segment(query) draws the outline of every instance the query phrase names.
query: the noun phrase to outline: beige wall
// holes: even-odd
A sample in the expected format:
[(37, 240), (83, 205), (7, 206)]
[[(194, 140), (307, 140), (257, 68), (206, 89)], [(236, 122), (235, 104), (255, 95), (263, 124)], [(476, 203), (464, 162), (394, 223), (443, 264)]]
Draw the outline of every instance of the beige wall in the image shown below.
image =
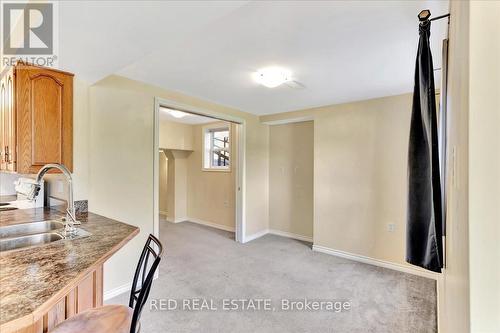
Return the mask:
[(500, 56), (500, 4), (496, 2), (482, 1), (460, 2), (450, 2), (451, 19), (450, 26), (448, 114), (449, 120), (449, 164), (447, 217), (446, 267), (439, 288), (440, 329), (444, 332), (500, 332), (500, 250), (499, 211), (500, 193), (500, 141), (499, 137), (500, 111), (500, 69), (498, 60)]
[(104, 282), (104, 290), (106, 291), (129, 284), (133, 275), (134, 265), (146, 240), (148, 234), (153, 233), (153, 154), (159, 153), (153, 149), (153, 116), (154, 100), (142, 91), (122, 82), (114, 76), (97, 83), (90, 88), (90, 109), (91, 113), (90, 130), (90, 173), (89, 210), (96, 213), (133, 225), (140, 227), (140, 233), (105, 263)]
[(173, 157), (173, 173), (174, 191), (169, 193), (169, 195), (173, 196), (174, 204), (174, 210), (173, 214), (168, 213), (168, 218), (170, 221), (179, 222), (184, 221), (188, 219), (188, 210), (187, 212), (188, 204), (188, 158), (191, 153), (190, 151), (170, 150)]
[(313, 194), (314, 125), (312, 121), (270, 126), (269, 147), (269, 189), (270, 193), (269, 214), (269, 224), (271, 229), (308, 237), (313, 237)]
[(232, 162), (230, 172), (207, 171), (202, 169), (203, 147), (203, 129), (205, 125), (230, 124), (226, 122), (218, 122), (202, 125), (191, 125), (168, 121), (160, 121), (160, 146), (166, 149), (167, 153), (171, 156), (172, 182), (168, 189), (166, 202), (171, 201), (172, 208), (167, 216), (169, 221), (177, 222), (188, 220), (207, 222), (218, 225), (227, 230), (235, 230), (235, 169), (237, 165), (236, 154), (236, 125), (232, 124), (231, 138)]
[(175, 160), (173, 155), (170, 150), (164, 150), (166, 156), (168, 161), (167, 164), (167, 192), (165, 193), (166, 197), (167, 205), (167, 220), (175, 222)]
[(470, 6), (470, 76), (469, 149), (469, 216), (470, 302), (471, 332), (500, 332), (500, 1), (471, 1)]
[[(407, 153), (411, 106), (411, 95), (403, 95), (323, 108), (315, 116), (315, 165), (314, 169), (315, 203), (314, 244), (365, 256), (401, 264), (405, 264), (406, 185)], [(388, 223), (396, 224), (394, 232), (388, 232)]]
[(159, 123), (159, 147), (163, 149), (170, 158), (170, 165), (166, 166), (171, 170), (170, 183), (164, 187), (164, 192), (160, 191), (160, 199), (165, 198), (164, 203), (164, 211), (160, 205), (160, 212), (167, 211), (167, 220), (174, 222), (179, 222), (187, 219), (187, 182), (188, 164), (187, 159), (193, 148), (193, 144), (194, 126), (177, 122), (162, 120)]
[[(230, 123), (231, 129), (231, 137), (230, 141), (231, 153), (231, 167), (229, 172), (221, 171), (209, 171), (203, 170), (203, 129), (205, 125), (198, 125), (194, 127), (193, 146), (194, 151), (188, 158), (188, 210), (187, 214), (189, 218), (220, 225), (225, 229), (230, 230), (235, 230), (235, 172), (237, 165), (237, 160), (235, 159), (236, 125)], [(206, 124), (211, 125), (218, 124), (223, 125), (229, 123), (221, 122)]]
[(164, 152), (160, 150), (159, 155), (159, 205), (160, 215), (166, 216), (168, 205), (168, 182), (167, 184), (168, 176), (168, 160)]
[(74, 85), (73, 132), (74, 143), (73, 148), (73, 160), (74, 168), (73, 172), (74, 190), (74, 196), (75, 200), (81, 200), (88, 199), (89, 195), (89, 156), (90, 152), (89, 145), (89, 126), (90, 122), (89, 101), (89, 85), (85, 82), (75, 77)]
[[(89, 130), (90, 116), (88, 102), (89, 104), (89, 85), (85, 82), (75, 77), (74, 81), (73, 102), (73, 170), (72, 174), (75, 200), (87, 200), (89, 197)], [(65, 201), (67, 200), (67, 184), (62, 175), (54, 175), (48, 174), (44, 178), (49, 186), (49, 194), (54, 197), (60, 198)], [(57, 192), (56, 179), (62, 180), (64, 184), (62, 192)]]
[(193, 149), (193, 125), (186, 124), (169, 121), (162, 120), (159, 124), (159, 147), (166, 149), (191, 150)]
[(468, 276), (469, 266), (468, 255), (469, 251), (468, 226), (468, 143), (468, 111), (469, 68), (468, 64), (469, 38), (469, 2), (454, 1), (450, 5), (449, 64), (448, 89), (448, 152), (447, 205), (447, 229), (445, 257), (446, 268), (441, 280), (438, 284), (439, 306), (438, 305), (440, 331), (453, 333), (468, 332), (470, 327), (469, 314), (469, 281)]
[[(411, 93), (376, 99), (272, 115), (262, 116), (261, 121), (267, 123), (278, 123), (288, 119), (298, 120), (305, 119), (314, 119), (314, 245), (386, 261), (410, 267), (405, 260), (405, 248), (407, 169), (407, 153), (412, 97)], [(388, 231), (388, 224), (395, 224), (393, 233)], [(275, 177), (270, 173), (271, 182)], [(415, 269), (423, 271), (414, 266), (410, 266)]]
[(260, 123), (256, 116), (142, 83), (117, 76), (111, 76), (90, 87), (90, 110), (89, 173), (90, 177), (89, 200), (90, 211), (141, 227), (141, 233), (108, 261), (105, 267), (105, 291), (130, 283), (134, 268), (130, 264), (131, 258), (137, 258), (148, 234), (153, 232), (153, 223), (155, 219), (153, 209), (153, 156), (159, 152), (153, 150), (153, 120), (154, 98), (159, 97), (244, 119), (246, 128), (246, 159), (244, 181), (244, 191), (246, 231), (247, 235), (268, 229), (268, 127)]
[[(405, 261), (406, 187), (407, 152), (411, 107), (411, 94), (402, 95), (299, 111), (260, 117), (262, 122), (274, 122), (286, 119), (314, 119), (314, 245), (347, 252), (404, 265), (408, 265)], [(394, 232), (388, 232), (388, 224), (395, 224)]]

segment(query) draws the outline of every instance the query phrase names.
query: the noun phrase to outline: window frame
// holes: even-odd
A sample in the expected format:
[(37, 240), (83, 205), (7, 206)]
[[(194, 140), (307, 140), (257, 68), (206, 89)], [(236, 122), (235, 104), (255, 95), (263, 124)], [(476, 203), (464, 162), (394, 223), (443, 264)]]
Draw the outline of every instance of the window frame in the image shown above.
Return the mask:
[[(206, 125), (202, 127), (202, 138), (203, 142), (202, 145), (203, 149), (202, 164), (202, 170), (212, 172), (231, 172), (232, 168), (232, 127), (230, 123), (226, 124), (217, 123), (217, 124)], [(229, 153), (229, 166), (213, 166), (212, 163), (213, 153), (214, 149), (213, 144), (213, 133), (219, 131), (228, 131), (229, 140), (227, 149), (226, 149)], [(207, 145), (207, 136), (209, 136), (209, 141)]]

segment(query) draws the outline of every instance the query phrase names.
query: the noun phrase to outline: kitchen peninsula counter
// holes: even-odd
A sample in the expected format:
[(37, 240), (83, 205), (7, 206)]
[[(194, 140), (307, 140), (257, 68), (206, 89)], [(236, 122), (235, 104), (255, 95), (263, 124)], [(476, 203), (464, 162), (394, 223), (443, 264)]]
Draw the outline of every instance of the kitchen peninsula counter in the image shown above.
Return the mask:
[[(16, 332), (29, 332), (40, 333), (49, 331), (53, 326), (69, 317), (86, 309), (102, 305), (103, 300), (102, 279), (102, 267), (104, 262), (122, 247), (139, 232), (139, 228), (92, 213), (78, 214), (77, 219), (82, 222), (78, 227), (92, 234), (88, 237), (70, 240), (60, 240), (46, 244), (4, 252), (0, 252), (0, 329), (1, 333)], [(50, 220), (60, 220), (64, 215), (61, 211), (47, 208), (5, 211), (0, 213), (0, 226)]]

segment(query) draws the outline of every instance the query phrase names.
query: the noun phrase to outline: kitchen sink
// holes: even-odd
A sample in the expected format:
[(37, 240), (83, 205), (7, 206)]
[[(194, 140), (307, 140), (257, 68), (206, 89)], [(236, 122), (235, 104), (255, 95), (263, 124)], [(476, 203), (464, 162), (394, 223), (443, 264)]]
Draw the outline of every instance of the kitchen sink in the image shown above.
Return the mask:
[(17, 237), (0, 239), (0, 251), (7, 251), (21, 248), (49, 243), (60, 240), (64, 238), (63, 236), (57, 233), (43, 233), (39, 234), (36, 234)]
[(80, 228), (76, 228), (74, 233), (68, 234), (65, 231), (65, 226), (62, 222), (54, 220), (47, 220), (49, 221), (31, 222), (0, 227), (0, 252), (8, 251), (33, 246), (46, 244), (62, 240), (72, 240), (87, 237), (91, 235), (90, 233)]
[(55, 230), (64, 228), (64, 224), (60, 222), (56, 221), (40, 221), (42, 222), (37, 222), (18, 224), (0, 227), (0, 239), (10, 237), (14, 237), (24, 235), (36, 234), (49, 232)]

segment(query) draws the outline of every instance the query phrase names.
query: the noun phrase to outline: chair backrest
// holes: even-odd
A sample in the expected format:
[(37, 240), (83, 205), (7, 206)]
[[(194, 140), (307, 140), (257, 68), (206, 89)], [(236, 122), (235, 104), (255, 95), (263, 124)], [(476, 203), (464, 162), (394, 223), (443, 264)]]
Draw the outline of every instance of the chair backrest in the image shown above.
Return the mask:
[[(150, 234), (144, 247), (139, 260), (135, 273), (130, 296), (129, 307), (134, 309), (131, 325), (130, 333), (135, 333), (141, 314), (142, 309), (148, 298), (154, 276), (157, 269), (163, 253), (163, 247), (160, 241), (154, 236)], [(152, 257), (153, 261), (149, 267), (148, 266), (149, 258)]]

